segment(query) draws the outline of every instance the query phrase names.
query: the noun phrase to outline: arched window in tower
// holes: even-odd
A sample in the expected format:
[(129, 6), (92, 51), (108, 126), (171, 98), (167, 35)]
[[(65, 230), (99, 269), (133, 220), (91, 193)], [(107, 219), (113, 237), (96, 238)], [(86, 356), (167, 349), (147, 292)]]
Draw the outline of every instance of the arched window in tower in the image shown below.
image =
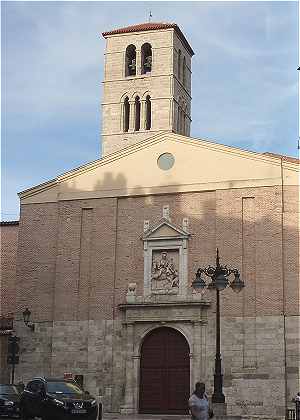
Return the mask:
[(152, 68), (152, 48), (150, 44), (148, 43), (144, 43), (141, 50), (141, 65), (142, 65), (141, 69), (141, 73), (144, 74), (151, 72)]
[(129, 99), (127, 96), (124, 101), (123, 110), (123, 130), (124, 132), (128, 132), (129, 128), (130, 112), (130, 108)]
[(140, 98), (137, 96), (135, 99), (135, 131), (139, 131), (140, 129), (140, 125), (141, 111), (141, 107)]
[(136, 75), (136, 48), (135, 46), (131, 44), (126, 48), (125, 65), (125, 75), (128, 76), (132, 76)]
[(182, 78), (181, 77), (181, 51), (179, 48), (178, 53), (178, 68), (177, 72), (178, 74), (178, 79)]
[(185, 117), (184, 106), (181, 111), (181, 134), (184, 135), (185, 133), (185, 128), (184, 124), (185, 120)]
[(183, 61), (183, 66), (182, 70), (183, 84), (185, 87), (186, 83), (186, 60), (184, 56)]
[(146, 97), (145, 108), (145, 114), (146, 112), (145, 119), (145, 128), (146, 130), (150, 130), (151, 128), (151, 98), (149, 95)]

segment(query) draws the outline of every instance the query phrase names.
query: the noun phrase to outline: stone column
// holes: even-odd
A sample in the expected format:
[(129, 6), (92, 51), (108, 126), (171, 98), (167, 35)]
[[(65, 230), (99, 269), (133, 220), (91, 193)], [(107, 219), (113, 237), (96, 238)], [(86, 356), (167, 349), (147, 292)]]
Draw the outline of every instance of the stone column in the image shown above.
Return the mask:
[(135, 127), (135, 101), (129, 101), (130, 109), (129, 127), (129, 130), (130, 132), (134, 131)]
[(146, 100), (141, 100), (141, 130), (145, 130), (146, 128)]
[(121, 408), (121, 414), (129, 414), (134, 413), (134, 383), (133, 379), (134, 371), (134, 358), (133, 360), (134, 352), (134, 323), (127, 323), (126, 326), (126, 371), (125, 376), (126, 374), (125, 383), (125, 399), (124, 404)]
[(138, 49), (138, 51), (136, 51), (136, 75), (141, 75), (141, 53)]

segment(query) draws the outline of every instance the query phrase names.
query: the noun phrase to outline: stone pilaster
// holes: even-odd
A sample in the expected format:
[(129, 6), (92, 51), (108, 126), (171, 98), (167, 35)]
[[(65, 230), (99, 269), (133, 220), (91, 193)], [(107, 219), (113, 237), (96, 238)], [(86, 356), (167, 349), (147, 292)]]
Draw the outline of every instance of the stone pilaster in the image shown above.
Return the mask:
[(134, 361), (133, 357), (134, 355), (134, 323), (126, 323), (126, 357), (125, 380), (125, 399), (124, 404), (121, 408), (121, 414), (127, 414), (134, 413), (134, 383), (133, 385)]

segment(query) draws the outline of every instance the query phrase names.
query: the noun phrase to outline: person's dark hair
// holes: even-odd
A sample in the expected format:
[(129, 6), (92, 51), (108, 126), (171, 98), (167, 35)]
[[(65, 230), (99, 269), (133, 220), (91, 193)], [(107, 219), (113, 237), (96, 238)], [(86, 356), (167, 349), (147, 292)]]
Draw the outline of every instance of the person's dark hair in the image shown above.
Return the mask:
[(193, 392), (202, 396), (205, 392), (205, 384), (201, 382), (196, 382), (195, 387), (195, 391)]

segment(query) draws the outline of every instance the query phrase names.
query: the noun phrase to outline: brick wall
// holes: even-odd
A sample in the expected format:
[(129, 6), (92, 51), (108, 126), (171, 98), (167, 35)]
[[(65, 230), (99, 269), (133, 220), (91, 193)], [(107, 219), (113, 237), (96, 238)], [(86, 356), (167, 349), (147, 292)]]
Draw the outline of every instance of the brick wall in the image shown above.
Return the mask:
[(16, 267), (16, 262), (18, 239), (18, 232), (19, 226), (18, 222), (3, 222), (0, 224), (1, 246), (1, 272), (0, 289), (1, 293), (0, 296), (0, 316), (15, 312), (15, 289)]
[(215, 248), (219, 247), (221, 262), (239, 269), (247, 285), (242, 293), (237, 295), (230, 290), (222, 295), (222, 311), (225, 316), (267, 316), (283, 314), (284, 309), (288, 315), (298, 315), (299, 284), (298, 280), (298, 230), (295, 198), (293, 209), (289, 201), (289, 211), (282, 214), (281, 187), (227, 190), (196, 193), (186, 193), (138, 197), (65, 201), (57, 204), (26, 205), (23, 210), (20, 228), (21, 233), (19, 246), (17, 282), (17, 306), (20, 311), (26, 306), (31, 308), (37, 318), (51, 321), (54, 312), (56, 320), (110, 319), (118, 314), (117, 305), (124, 302), (128, 282), (137, 282), (137, 295), (143, 295), (143, 247), (141, 239), (144, 220), (149, 220), (152, 226), (162, 217), (162, 207), (169, 204), (172, 222), (180, 226), (183, 218), (189, 218), (189, 229), (192, 234), (189, 241), (188, 278), (192, 283), (197, 267), (215, 263)]

